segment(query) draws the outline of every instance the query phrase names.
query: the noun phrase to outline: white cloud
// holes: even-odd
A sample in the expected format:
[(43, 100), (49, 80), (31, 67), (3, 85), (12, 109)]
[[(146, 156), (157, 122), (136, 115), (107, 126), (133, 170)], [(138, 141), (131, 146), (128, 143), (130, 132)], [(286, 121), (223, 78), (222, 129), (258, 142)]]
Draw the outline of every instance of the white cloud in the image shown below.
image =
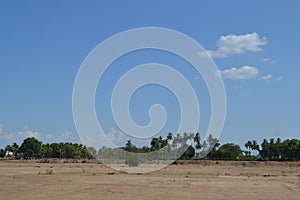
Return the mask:
[(268, 58), (263, 58), (259, 60), (262, 62), (269, 62), (271, 60)]
[(36, 138), (44, 143), (63, 142), (73, 142), (80, 143), (80, 140), (78, 136), (68, 131), (60, 135), (47, 134), (43, 134), (39, 132), (30, 130), (21, 131), (17, 132), (9, 133), (5, 133), (3, 130), (4, 125), (0, 125), (0, 147), (3, 147), (9, 144), (11, 144), (15, 142), (19, 144), (19, 145), (22, 143), (24, 139), (30, 137), (34, 137)]
[(51, 134), (46, 134), (45, 137), (46, 141), (55, 141), (56, 140), (56, 136), (55, 136)]
[(113, 128), (112, 127), (108, 133), (106, 133), (106, 137), (112, 142), (115, 144), (119, 145), (123, 145), (127, 142), (126, 141), (130, 139), (130, 137), (126, 134), (123, 132), (119, 130), (116, 130)]
[(5, 146), (9, 144), (11, 144), (15, 142), (19, 144), (21, 144), (24, 139), (28, 137), (34, 137), (38, 139), (41, 137), (41, 134), (37, 133), (39, 132), (29, 131), (22, 131), (14, 133), (4, 133), (3, 131), (3, 127), (2, 125), (0, 132), (0, 144), (1, 146)]
[(258, 79), (260, 80), (268, 80), (273, 78), (273, 75), (272, 74), (268, 74), (268, 75), (263, 76)]
[(125, 133), (121, 130), (116, 130), (115, 128), (111, 128), (109, 131), (103, 134), (101, 133), (94, 135), (92, 135), (82, 138), (84, 142), (87, 146), (92, 146), (96, 148), (97, 149), (103, 147), (109, 147), (114, 148), (119, 147), (123, 147), (127, 142), (129, 139), (134, 145), (141, 146), (148, 145), (150, 142), (152, 138), (137, 138), (132, 136)]
[(22, 131), (9, 133), (5, 132), (3, 128), (4, 126), (0, 124), (0, 148), (2, 148), (9, 144), (11, 144), (15, 142), (20, 145), (24, 139), (30, 137), (34, 137), (44, 143), (54, 143), (67, 142), (80, 143), (84, 142), (83, 144), (88, 146), (92, 146), (98, 149), (103, 146), (110, 147), (120, 147), (126, 144), (127, 140), (131, 140), (133, 144), (141, 146), (149, 144), (152, 138), (136, 138), (127, 134), (120, 130), (116, 130), (112, 127), (107, 133), (103, 134), (100, 133), (94, 136), (90, 137), (84, 137), (82, 142), (78, 135), (69, 131), (67, 131), (59, 135), (47, 134), (42, 133), (35, 131), (30, 130), (26, 130)]
[(132, 143), (136, 145), (141, 146), (149, 144), (152, 138), (138, 138), (128, 135), (122, 131), (120, 130), (116, 130), (116, 129), (112, 127), (108, 132), (104, 134), (100, 134), (96, 135), (93, 137), (88, 137), (84, 138), (86, 144), (87, 142), (88, 146), (93, 146), (97, 148), (104, 147), (102, 146), (109, 147), (119, 147), (123, 146), (128, 142), (126, 141), (131, 140)]
[(263, 50), (260, 47), (267, 44), (267, 40), (266, 37), (262, 37), (257, 34), (257, 33), (253, 32), (253, 33), (242, 35), (234, 35), (232, 34), (220, 37), (216, 44), (217, 44), (218, 49), (216, 50), (209, 50), (205, 52), (200, 52), (199, 55), (202, 56), (207, 56), (207, 54), (212, 57), (216, 57), (223, 58), (227, 57), (231, 55), (241, 54), (246, 52), (249, 51), (255, 52)]
[(258, 79), (264, 81), (268, 80), (272, 80), (273, 82), (273, 80), (278, 81), (283, 80), (283, 77), (281, 76), (275, 78), (272, 74), (268, 74), (268, 75), (263, 76)]
[(75, 134), (69, 131), (67, 131), (61, 135), (57, 137), (54, 136), (50, 134), (48, 134), (48, 138), (49, 137), (58, 141), (63, 142), (75, 142), (80, 143), (80, 140), (77, 134)]
[(261, 58), (260, 61), (265, 63), (272, 64), (276, 63), (278, 61), (274, 60), (273, 60), (269, 58)]
[(250, 66), (244, 66), (240, 68), (236, 68), (226, 69), (222, 71), (218, 71), (218, 74), (216, 75), (221, 75), (225, 78), (230, 79), (248, 79), (253, 78), (259, 74), (259, 70), (257, 68)]
[[(15, 142), (20, 145), (23, 141), (25, 139), (29, 137), (34, 137), (44, 143), (52, 143), (57, 142), (55, 143), (65, 142), (82, 143), (82, 142), (77, 134), (67, 131), (59, 135), (50, 134), (46, 134), (35, 131), (30, 130), (26, 130), (17, 132), (6, 132), (3, 128), (4, 126), (0, 124), (0, 148), (2, 148), (9, 144), (11, 144)], [(149, 143), (151, 139), (141, 139), (130, 136), (126, 134), (120, 130), (116, 130), (112, 127), (108, 133), (102, 134), (100, 133), (92, 137), (86, 137), (82, 138), (84, 143), (82, 144), (89, 146), (93, 146), (97, 148), (104, 146), (109, 147), (117, 147), (124, 146), (129, 138), (135, 145), (144, 145)]]
[(82, 138), (85, 144), (86, 144), (89, 146), (94, 146), (92, 147), (99, 148), (104, 146), (106, 147), (110, 147), (114, 148), (115, 147), (124, 146), (124, 145), (128, 139), (130, 139), (126, 134), (119, 130), (114, 130), (116, 129), (112, 128), (109, 131), (109, 132), (103, 134), (101, 133), (93, 135), (86, 136), (83, 138)]

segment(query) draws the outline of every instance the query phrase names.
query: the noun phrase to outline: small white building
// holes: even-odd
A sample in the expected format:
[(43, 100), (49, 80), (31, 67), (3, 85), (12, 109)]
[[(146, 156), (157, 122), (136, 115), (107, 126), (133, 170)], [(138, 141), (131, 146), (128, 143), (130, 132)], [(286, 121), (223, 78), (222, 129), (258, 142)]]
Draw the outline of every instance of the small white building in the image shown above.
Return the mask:
[(13, 156), (13, 152), (9, 151), (6, 151), (5, 156)]

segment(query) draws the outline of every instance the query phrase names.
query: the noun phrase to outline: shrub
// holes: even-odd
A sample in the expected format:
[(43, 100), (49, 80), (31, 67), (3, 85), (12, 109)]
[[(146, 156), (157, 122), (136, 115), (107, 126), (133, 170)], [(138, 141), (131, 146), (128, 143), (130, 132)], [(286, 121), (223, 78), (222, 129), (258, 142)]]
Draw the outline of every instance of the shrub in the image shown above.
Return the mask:
[(5, 156), (6, 152), (4, 149), (0, 149), (0, 158), (3, 158)]
[(136, 166), (140, 165), (139, 164), (139, 158), (138, 160), (137, 156), (130, 156), (125, 159), (125, 164), (131, 167)]
[(52, 175), (53, 174), (53, 170), (48, 169), (45, 174), (46, 175)]

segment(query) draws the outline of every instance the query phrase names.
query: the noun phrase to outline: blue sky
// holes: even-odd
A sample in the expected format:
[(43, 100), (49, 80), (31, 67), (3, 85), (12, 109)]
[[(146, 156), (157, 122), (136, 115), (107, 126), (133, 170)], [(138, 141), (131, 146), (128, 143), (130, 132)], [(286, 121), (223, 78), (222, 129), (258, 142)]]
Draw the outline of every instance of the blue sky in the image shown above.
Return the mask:
[[(193, 38), (205, 48), (213, 58), (223, 77), (227, 95), (227, 117), (220, 141), (237, 143), (243, 145), (246, 140), (276, 137), (287, 138), (299, 138), (300, 128), (299, 122), (300, 116), (299, 63), (300, 29), (298, 25), (300, 17), (300, 5), (299, 1), (219, 1), (18, 1), (0, 1), (0, 148), (14, 141), (20, 142), (26, 136), (35, 136), (45, 141), (60, 141), (77, 140), (77, 134), (72, 115), (72, 90), (77, 71), (88, 53), (100, 42), (113, 35), (129, 29), (148, 26), (169, 28), (179, 31)], [(98, 117), (108, 133), (119, 131), (113, 121), (108, 101), (114, 81), (133, 65), (150, 62), (165, 63), (184, 70), (180, 71), (186, 75), (194, 87), (200, 90), (201, 101), (200, 106), (203, 123), (199, 131), (204, 131), (209, 121), (209, 108), (210, 104), (204, 83), (187, 64), (174, 56), (155, 51), (143, 51), (130, 54), (117, 60), (103, 79), (104, 86), (99, 86), (96, 96), (96, 105)], [(170, 116), (163, 131), (167, 132), (176, 130), (179, 119), (178, 103), (168, 91), (158, 87), (145, 87), (144, 90), (138, 91), (132, 100), (132, 115), (138, 124), (148, 124), (147, 109), (152, 103), (164, 104)]]

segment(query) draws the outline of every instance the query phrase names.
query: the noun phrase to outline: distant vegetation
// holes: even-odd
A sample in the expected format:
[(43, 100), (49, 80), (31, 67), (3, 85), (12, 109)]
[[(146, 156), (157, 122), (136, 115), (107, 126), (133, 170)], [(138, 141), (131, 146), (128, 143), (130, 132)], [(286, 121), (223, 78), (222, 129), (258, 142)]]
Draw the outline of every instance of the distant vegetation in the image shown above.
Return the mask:
[[(127, 151), (125, 152), (144, 153), (153, 153), (156, 158), (163, 159), (166, 157), (170, 158), (170, 152), (175, 151), (174, 158), (178, 158), (178, 153), (181, 155), (179, 159), (187, 160), (192, 159), (230, 160), (253, 160), (276, 161), (300, 161), (300, 140), (296, 139), (289, 139), (282, 141), (280, 138), (267, 140), (263, 138), (263, 142), (259, 145), (257, 141), (253, 140), (245, 143), (246, 150), (242, 150), (240, 146), (232, 143), (228, 143), (221, 145), (216, 138), (213, 138), (211, 134), (202, 142), (199, 133), (189, 133), (191, 134), (184, 133), (183, 135), (179, 134), (175, 136), (170, 132), (165, 139), (161, 137), (151, 139), (150, 146), (144, 146), (140, 148), (132, 144), (132, 143), (129, 139), (124, 147), (115, 149), (105, 148), (100, 149), (98, 153), (103, 158), (114, 157), (119, 156), (120, 160), (124, 158), (120, 149)], [(185, 149), (184, 153), (179, 149)]]
[(246, 150), (242, 150), (238, 144), (228, 143), (221, 145), (216, 138), (210, 135), (203, 142), (201, 139), (199, 133), (190, 133), (178, 134), (175, 136), (170, 132), (165, 139), (161, 137), (151, 139), (150, 146), (136, 147), (129, 139), (124, 147), (117, 148), (113, 149), (104, 147), (98, 150), (92, 147), (86, 147), (81, 144), (71, 143), (58, 143), (44, 144), (35, 138), (26, 138), (20, 146), (16, 143), (6, 146), (5, 149), (0, 149), (0, 157), (8, 157), (17, 159), (21, 158), (26, 159), (39, 158), (80, 159), (82, 158), (87, 159), (95, 157), (105, 159), (111, 158), (112, 159), (123, 159), (128, 166), (135, 166), (139, 164), (139, 159), (172, 159), (177, 158), (185, 160), (194, 159), (230, 160), (254, 160), (277, 161), (300, 161), (300, 140), (296, 139), (288, 139), (283, 141), (279, 138), (270, 140), (264, 139), (261, 144), (254, 140), (245, 142), (245, 146)]
[(125, 163), (126, 165), (134, 167), (134, 166), (138, 166), (140, 161), (139, 160), (137, 156), (131, 155), (133, 156), (129, 156), (125, 159)]
[(42, 142), (33, 137), (29, 138), (26, 138), (20, 146), (16, 142), (11, 145), (7, 145), (4, 149), (0, 149), (0, 158), (5, 156), (10, 157), (17, 159), (21, 158), (26, 159), (30, 159), (37, 158), (35, 159), (44, 158), (60, 158), (58, 159), (67, 158), (77, 159), (84, 158), (93, 158), (92, 149), (90, 150), (81, 144), (71, 143), (60, 143), (42, 144)]

